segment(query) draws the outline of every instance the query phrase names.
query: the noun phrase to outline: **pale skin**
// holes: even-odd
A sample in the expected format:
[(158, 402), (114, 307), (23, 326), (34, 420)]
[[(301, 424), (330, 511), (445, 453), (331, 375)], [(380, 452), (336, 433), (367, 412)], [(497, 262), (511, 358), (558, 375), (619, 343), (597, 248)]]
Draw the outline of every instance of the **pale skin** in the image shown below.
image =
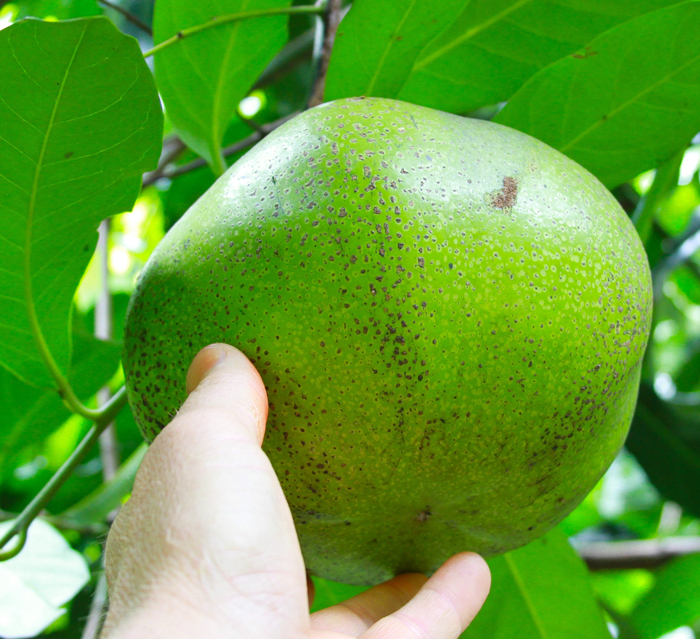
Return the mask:
[(268, 410), (265, 388), (255, 368), (238, 349), (217, 343), (198, 352), (187, 374), (188, 398), (175, 418), (152, 443), (137, 475), (132, 496), (118, 516), (107, 540), (106, 561), (110, 606), (101, 639), (174, 639), (198, 637), (213, 639), (457, 639), (481, 608), (491, 586), (487, 564), (477, 555), (466, 551), (451, 558), (430, 578), (420, 574), (402, 574), (343, 603), (309, 615), (314, 586), (308, 579), (289, 507), (270, 462), (261, 448)]

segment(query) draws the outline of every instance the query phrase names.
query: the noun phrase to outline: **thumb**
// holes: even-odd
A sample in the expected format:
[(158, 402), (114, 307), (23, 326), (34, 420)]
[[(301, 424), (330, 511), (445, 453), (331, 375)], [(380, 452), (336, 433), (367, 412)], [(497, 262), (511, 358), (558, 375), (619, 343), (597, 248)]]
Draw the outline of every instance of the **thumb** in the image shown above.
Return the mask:
[(230, 424), (233, 419), (240, 435), (253, 437), (260, 446), (263, 440), (268, 411), (268, 403), (264, 384), (258, 372), (246, 356), (237, 349), (227, 344), (217, 343), (203, 348), (195, 357), (188, 371), (186, 379), (186, 389), (189, 396), (178, 413), (178, 417), (187, 417), (195, 413), (201, 418), (206, 415), (208, 421), (218, 422), (222, 420)]

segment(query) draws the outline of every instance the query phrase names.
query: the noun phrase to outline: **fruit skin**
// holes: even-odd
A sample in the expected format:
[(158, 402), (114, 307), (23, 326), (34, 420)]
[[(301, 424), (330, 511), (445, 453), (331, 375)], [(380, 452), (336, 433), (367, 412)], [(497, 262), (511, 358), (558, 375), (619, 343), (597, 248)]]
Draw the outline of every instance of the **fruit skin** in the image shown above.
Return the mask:
[(432, 572), (453, 553), (469, 549), (489, 556), (524, 545), (561, 521), (594, 486), (622, 446), (633, 414), (651, 316), (651, 287), (647, 258), (634, 228), (611, 194), (586, 170), (545, 144), (514, 130), (388, 99), (356, 98), (328, 103), (303, 113), (271, 134), (231, 168), (168, 233), (143, 271), (128, 312), (124, 364), (130, 401), (144, 436), (152, 439), (185, 400), (185, 371), (198, 349), (217, 340), (237, 345), (257, 364), (268, 389), (271, 408), (264, 447), (288, 497), (309, 571), (322, 577), (355, 584), (373, 584), (405, 571)]

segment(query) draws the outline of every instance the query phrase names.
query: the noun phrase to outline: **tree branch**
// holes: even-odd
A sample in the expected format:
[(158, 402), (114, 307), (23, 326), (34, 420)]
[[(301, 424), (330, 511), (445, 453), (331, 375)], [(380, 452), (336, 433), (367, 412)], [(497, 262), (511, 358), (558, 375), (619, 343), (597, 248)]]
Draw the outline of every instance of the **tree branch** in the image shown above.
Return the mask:
[[(29, 526), (51, 500), (98, 440), (100, 435), (113, 420), (127, 401), (126, 389), (123, 385), (110, 400), (103, 410), (95, 420), (95, 424), (73, 452), (42, 489), (27, 506), (17, 518), (12, 526), (0, 539), (0, 561), (6, 560), (18, 554), (26, 541), (26, 533)], [(2, 551), (13, 537), (18, 537), (18, 542), (10, 550)]]
[(658, 567), (677, 557), (693, 554), (700, 553), (700, 537), (669, 537), (656, 539), (612, 542), (593, 542), (574, 546), (591, 571), (630, 569), (648, 569)]
[[(221, 154), (225, 157), (233, 155), (254, 145), (265, 137), (274, 130), (295, 116), (300, 112), (294, 112), (294, 113), (269, 123), (261, 125), (258, 130), (253, 133), (249, 136), (223, 149)], [(183, 174), (197, 169), (206, 166), (207, 162), (202, 158), (198, 158), (184, 165), (172, 167), (170, 169), (166, 166), (151, 174), (144, 176), (143, 184), (143, 188), (149, 186), (161, 178), (173, 178)]]
[(162, 152), (156, 170), (144, 174), (143, 178), (142, 189), (155, 183), (158, 179), (162, 178), (167, 167), (179, 157), (187, 148), (180, 138), (176, 136), (171, 136), (164, 141)]
[(142, 21), (135, 15), (118, 5), (107, 0), (97, 0), (102, 4), (116, 11), (122, 15), (130, 22), (148, 34), (152, 36), (153, 34), (152, 28)]
[(308, 102), (309, 109), (324, 102), (325, 83), (330, 59), (336, 34), (341, 18), (341, 0), (327, 0), (328, 4), (323, 16), (323, 23), (322, 27), (323, 39), (318, 57), (315, 81)]

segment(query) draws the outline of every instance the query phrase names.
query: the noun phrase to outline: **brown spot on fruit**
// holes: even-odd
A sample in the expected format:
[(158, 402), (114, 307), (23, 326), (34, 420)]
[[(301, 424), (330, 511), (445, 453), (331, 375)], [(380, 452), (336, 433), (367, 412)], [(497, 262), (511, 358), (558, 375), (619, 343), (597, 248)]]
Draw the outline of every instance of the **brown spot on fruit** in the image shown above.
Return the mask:
[(501, 189), (492, 195), (491, 203), (495, 208), (502, 209), (510, 209), (515, 205), (517, 200), (518, 186), (517, 179), (507, 176), (503, 178), (503, 185)]

